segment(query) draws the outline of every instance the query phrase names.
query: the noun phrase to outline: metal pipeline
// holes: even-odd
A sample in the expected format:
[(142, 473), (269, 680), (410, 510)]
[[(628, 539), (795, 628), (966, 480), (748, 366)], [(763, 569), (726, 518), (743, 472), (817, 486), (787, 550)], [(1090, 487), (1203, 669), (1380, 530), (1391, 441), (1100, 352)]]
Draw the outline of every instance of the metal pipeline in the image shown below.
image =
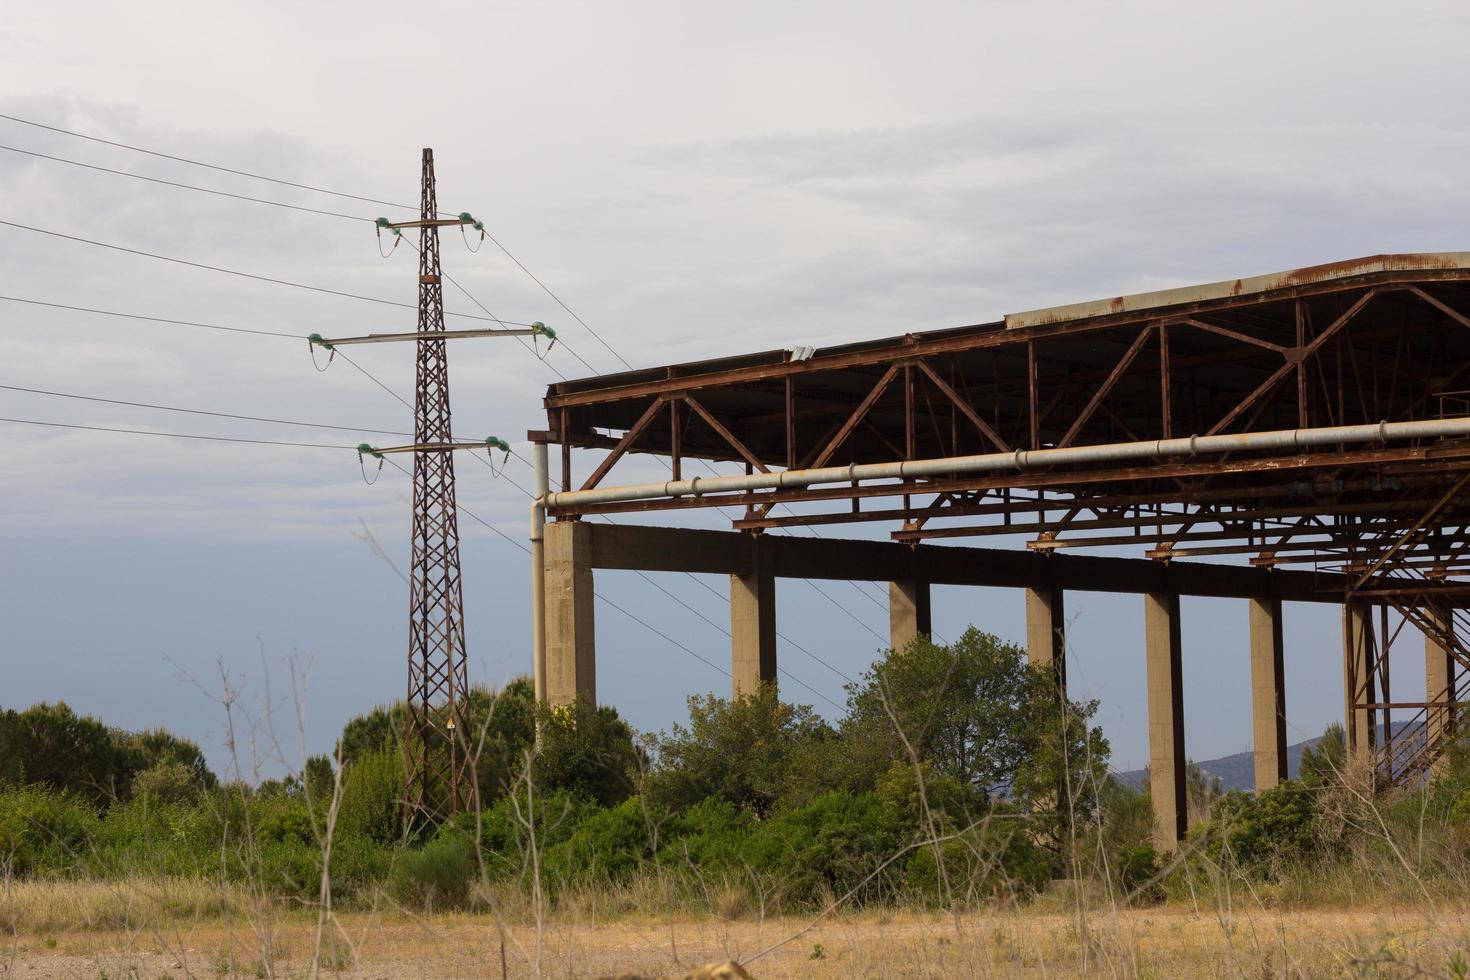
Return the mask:
[(546, 630), (544, 596), (545, 580), (544, 546), (545, 502), (549, 488), (548, 449), (546, 443), (538, 442), (533, 445), (534, 475), (534, 499), (531, 509), (531, 538), (533, 641), (533, 679), (536, 700), (541, 703), (546, 702)]
[(538, 484), (538, 496), (533, 508), (533, 520), (544, 520), (544, 509), (645, 500), (877, 480), (1023, 470), (1043, 466), (1113, 462), (1217, 454), (1253, 450), (1292, 450), (1327, 445), (1384, 442), (1389, 440), (1470, 436), (1470, 418), (1442, 419), (1187, 437), (1150, 441), (1028, 450), (886, 463), (860, 464), (725, 477), (714, 477), (550, 493), (544, 483)]

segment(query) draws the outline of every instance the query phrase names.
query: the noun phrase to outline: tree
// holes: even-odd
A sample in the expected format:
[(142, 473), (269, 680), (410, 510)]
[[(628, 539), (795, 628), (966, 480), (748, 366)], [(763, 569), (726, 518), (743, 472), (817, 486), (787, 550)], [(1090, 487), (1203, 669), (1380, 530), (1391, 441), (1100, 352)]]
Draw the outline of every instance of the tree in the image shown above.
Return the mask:
[(1056, 794), (1072, 767), (1078, 783), (1107, 760), (1107, 744), (1098, 730), (1087, 728), (1096, 704), (1079, 704), (1060, 697), (1049, 673), (1031, 670), (1020, 647), (971, 627), (952, 645), (939, 645), (921, 637), (905, 649), (891, 651), (865, 674), (861, 683), (849, 686), (849, 715), (841, 729), (866, 788), (895, 761), (930, 760), (939, 774), (972, 786), (980, 796), (991, 798), (1023, 791), (1032, 798)]
[(1346, 733), (1342, 724), (1334, 722), (1328, 725), (1321, 736), (1314, 743), (1303, 746), (1299, 769), (1299, 778), (1305, 784), (1318, 786), (1339, 781), (1347, 765), (1346, 742)]
[(579, 698), (575, 703), (543, 711), (541, 744), (534, 754), (532, 773), (538, 792), (545, 794), (560, 791), (608, 807), (616, 805), (636, 793), (647, 759), (635, 742), (633, 730), (611, 706), (598, 706)]
[(832, 745), (836, 733), (808, 707), (782, 703), (773, 684), (764, 684), (757, 692), (729, 700), (710, 695), (689, 697), (690, 726), (673, 725), (672, 734), (656, 739), (657, 763), (648, 785), (649, 798), (670, 809), (685, 809), (713, 796), (765, 817), (782, 798), (809, 797), (827, 788), (819, 778), (816, 788), (798, 785), (811, 767), (804, 765), (817, 748)]
[(77, 715), (65, 702), (36, 704), (22, 711), (7, 710), (0, 714), (0, 783), (41, 783), (60, 790), (71, 790), (97, 803), (106, 803), (126, 795), (135, 769), (128, 752), (118, 744), (113, 732), (98, 719)]
[[(515, 678), (498, 691), (476, 684), (466, 695), (464, 704), (465, 730), (462, 735), (467, 751), (475, 756), (477, 784), (482, 805), (488, 806), (505, 794), (518, 776), (525, 751), (534, 743), (536, 706), (532, 682), (527, 677)], [(384, 751), (401, 756), (401, 738), (409, 717), (405, 702), (399, 701), (389, 705), (381, 705), (348, 721), (338, 742), (338, 751), (345, 765), (349, 766), (360, 758)]]

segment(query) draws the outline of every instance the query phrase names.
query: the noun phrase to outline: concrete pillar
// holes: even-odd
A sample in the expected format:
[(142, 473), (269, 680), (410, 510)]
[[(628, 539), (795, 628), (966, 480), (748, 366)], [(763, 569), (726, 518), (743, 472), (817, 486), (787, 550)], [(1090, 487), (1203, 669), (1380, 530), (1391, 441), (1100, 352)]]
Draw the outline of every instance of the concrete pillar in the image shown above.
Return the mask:
[(918, 635), (931, 636), (930, 585), (914, 577), (904, 581), (893, 581), (889, 583), (890, 629), (890, 645), (895, 650), (904, 650)]
[(775, 578), (770, 553), (760, 536), (753, 536), (750, 544), (752, 553), (750, 573), (730, 576), (732, 659), (732, 691), (735, 698), (755, 693), (763, 683), (775, 683), (777, 678)]
[(1285, 706), (1281, 601), (1272, 599), (1250, 599), (1249, 604), (1249, 623), (1255, 787), (1257, 792), (1272, 788), (1287, 777)]
[[(1453, 701), (1455, 697), (1453, 682), (1455, 675), (1455, 663), (1447, 647), (1432, 632), (1425, 632), (1426, 702)], [(1431, 742), (1454, 730), (1457, 721), (1454, 707), (1429, 707), (1426, 712), (1426, 735)], [(1426, 614), (1443, 630), (1453, 635), (1453, 619), (1435, 610), (1426, 610)], [(1432, 764), (1433, 775), (1442, 775), (1448, 760), (1443, 754)]]
[(1065, 694), (1066, 686), (1064, 592), (1059, 588), (1047, 586), (1037, 589), (1027, 589), (1025, 594), (1028, 661), (1033, 668), (1047, 668), (1053, 671), (1060, 690)]
[(1370, 760), (1376, 733), (1374, 727), (1376, 716), (1372, 709), (1356, 706), (1375, 702), (1375, 688), (1370, 671), (1372, 666), (1369, 636), (1371, 607), (1360, 601), (1346, 601), (1343, 607), (1345, 715), (1346, 743), (1349, 758), (1362, 761)]
[(1156, 843), (1161, 851), (1174, 851), (1187, 830), (1186, 765), (1184, 746), (1182, 676), (1182, 652), (1178, 595), (1170, 593), (1145, 594), (1145, 634), (1151, 794), (1155, 816)]
[(595, 702), (595, 641), (593, 575), (590, 554), (590, 527), (579, 521), (557, 521), (545, 527), (546, 689), (548, 703), (554, 707), (571, 703), (579, 696)]

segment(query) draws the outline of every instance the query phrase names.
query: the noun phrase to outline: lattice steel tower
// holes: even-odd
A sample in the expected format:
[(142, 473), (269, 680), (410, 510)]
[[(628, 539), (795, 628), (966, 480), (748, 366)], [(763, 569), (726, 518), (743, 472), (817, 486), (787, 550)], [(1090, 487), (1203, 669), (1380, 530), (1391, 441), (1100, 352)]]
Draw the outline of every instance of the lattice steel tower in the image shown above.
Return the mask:
[(310, 344), (333, 352), (340, 345), (414, 341), (417, 349), (414, 443), (379, 449), (362, 443), (357, 452), (381, 459), (388, 454), (413, 452), (413, 505), (409, 617), (407, 728), (402, 734), (405, 768), (405, 826), (436, 822), (472, 803), (473, 761), (465, 700), (468, 688), (453, 452), (480, 448), (510, 452), (509, 444), (493, 436), (482, 441), (453, 441), (446, 351), (448, 340), (497, 336), (544, 337), (555, 343), (555, 331), (539, 322), (515, 329), (487, 315), (497, 328), (446, 330), (443, 303), (439, 227), (469, 225), (484, 234), (484, 225), (467, 212), (445, 219), (437, 213), (433, 151), (425, 148), (422, 157), (421, 218), (397, 223), (379, 217), (377, 227), (396, 236), (414, 228), (420, 231), (418, 324), (415, 332), (328, 339), (313, 333)]
[[(434, 819), (459, 810), (465, 803), (466, 766), (464, 697), (468, 690), (454, 463), (454, 453), (437, 447), (453, 444), (446, 340), (421, 337), (417, 341), (413, 470), (413, 514), (409, 610), (408, 699), (411, 730), (405, 744), (407, 768), (406, 803), (411, 818)], [(423, 149), (418, 314), (419, 334), (443, 333), (445, 329), (433, 149)]]

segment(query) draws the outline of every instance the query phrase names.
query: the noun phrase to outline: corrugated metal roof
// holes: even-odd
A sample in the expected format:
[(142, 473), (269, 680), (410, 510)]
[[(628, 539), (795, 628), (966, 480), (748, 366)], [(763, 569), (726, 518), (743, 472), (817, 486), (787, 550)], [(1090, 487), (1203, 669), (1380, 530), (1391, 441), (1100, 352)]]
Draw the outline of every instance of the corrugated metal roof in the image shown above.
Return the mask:
[(1240, 296), (1377, 273), (1457, 270), (1470, 270), (1470, 252), (1445, 252), (1378, 255), (1244, 278), (1074, 303), (1005, 315), (1004, 322), (1007, 329), (1017, 329)]

